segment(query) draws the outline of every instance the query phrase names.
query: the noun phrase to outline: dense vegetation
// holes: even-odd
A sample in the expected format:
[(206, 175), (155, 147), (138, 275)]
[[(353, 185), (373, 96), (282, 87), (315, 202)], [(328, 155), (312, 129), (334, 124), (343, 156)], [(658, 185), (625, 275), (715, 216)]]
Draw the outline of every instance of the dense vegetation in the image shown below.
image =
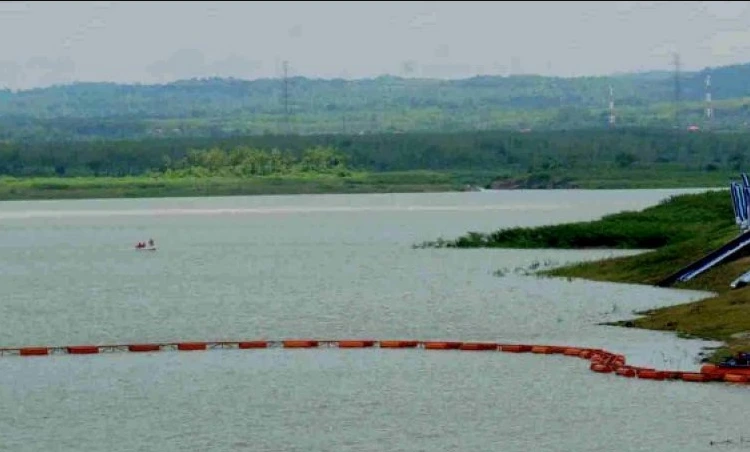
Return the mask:
[[(443, 247), (447, 242), (457, 246), (492, 246), (510, 248), (561, 248), (577, 247), (650, 248), (654, 250), (635, 255), (577, 264), (540, 271), (541, 275), (638, 284), (655, 284), (674, 272), (737, 236), (738, 230), (734, 220), (728, 190), (717, 190), (701, 194), (677, 196), (639, 212), (625, 212), (605, 217), (600, 220), (541, 227), (508, 229), (475, 237), (471, 234), (455, 240), (430, 245)], [(686, 283), (677, 283), (674, 287), (713, 291), (718, 295), (695, 302), (638, 313), (643, 317), (615, 323), (622, 326), (674, 331), (682, 335), (722, 341), (727, 345), (712, 353), (711, 360), (717, 360), (731, 351), (750, 349), (750, 287), (731, 291), (729, 284), (737, 277), (750, 269), (750, 256), (741, 256), (736, 260), (722, 264)]]
[(699, 195), (683, 196), (668, 199), (658, 205), (639, 212), (624, 212), (608, 215), (598, 220), (527, 228), (523, 227), (502, 229), (491, 233), (472, 232), (452, 240), (439, 239), (433, 242), (425, 242), (417, 247), (474, 248), (486, 247), (509, 248), (549, 248), (572, 249), (597, 248), (622, 249), (650, 249), (680, 244), (692, 240), (695, 236), (703, 237), (725, 228), (734, 226), (730, 196), (723, 189), (720, 196), (713, 192)]
[(213, 174), (200, 168), (191, 168), (190, 173), (198, 169), (199, 176), (179, 175), (175, 172), (145, 176), (115, 178), (105, 177), (87, 177), (65, 178), (58, 177), (0, 178), (0, 200), (119, 198), (219, 196), (299, 194), (423, 192), (442, 192), (459, 190), (466, 185), (462, 180), (468, 176), (460, 174), (447, 174), (417, 171), (405, 173), (396, 172), (380, 173), (348, 173), (344, 175), (328, 172), (302, 172), (249, 177), (233, 175), (232, 168), (225, 168)]
[[(607, 127), (609, 86), (613, 86), (618, 127), (684, 127), (692, 123), (708, 126), (703, 120), (704, 80), (708, 70), (682, 73), (680, 82), (682, 103), (676, 116), (673, 73), (662, 72), (596, 77), (561, 78), (530, 75), (504, 76), (481, 76), (460, 80), (431, 80), (387, 76), (363, 80), (323, 80), (294, 77), (289, 80), (289, 122), (286, 121), (282, 80), (268, 79), (250, 81), (218, 78), (180, 81), (161, 85), (120, 85), (112, 83), (80, 83), (21, 91), (0, 90), (0, 139), (31, 140), (89, 139), (94, 138), (201, 137), (219, 138), (238, 135), (278, 133), (325, 134), (391, 133), (401, 131), (454, 131), (504, 129), (554, 130)], [(711, 68), (716, 114), (710, 126), (715, 129), (743, 129), (750, 120), (750, 64)]]
[(423, 170), (442, 171), (472, 171), (493, 172), (500, 178), (534, 175), (536, 182), (543, 183), (545, 178), (582, 175), (586, 178), (593, 178), (611, 171), (629, 171), (634, 174), (657, 170), (666, 178), (673, 172), (689, 172), (695, 174), (736, 172), (750, 157), (750, 133), (691, 133), (678, 131), (634, 129), (630, 130), (592, 130), (524, 133), (495, 131), (451, 133), (418, 133), (348, 136), (338, 135), (280, 136), (276, 135), (237, 137), (222, 139), (199, 138), (38, 142), (0, 142), (0, 175), (20, 177), (40, 176), (135, 176), (176, 169), (192, 151), (203, 153), (216, 149), (226, 152), (252, 148), (257, 156), (275, 152), (285, 158), (301, 159), (310, 149), (327, 149), (352, 170), (374, 172)]

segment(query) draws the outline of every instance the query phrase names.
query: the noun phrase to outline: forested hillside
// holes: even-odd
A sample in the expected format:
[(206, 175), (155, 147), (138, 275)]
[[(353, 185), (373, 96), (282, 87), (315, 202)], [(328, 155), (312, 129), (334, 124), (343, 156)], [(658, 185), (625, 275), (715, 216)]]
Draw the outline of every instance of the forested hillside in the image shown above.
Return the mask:
[[(0, 91), (0, 140), (44, 140), (106, 138), (184, 137), (227, 137), (237, 135), (280, 133), (320, 134), (341, 133), (347, 134), (416, 131), (455, 131), (501, 129), (563, 130), (607, 127), (609, 86), (613, 86), (618, 127), (653, 127), (670, 128), (676, 125), (674, 77), (669, 71), (601, 77), (559, 78), (525, 75), (507, 77), (483, 76), (451, 81), (400, 78), (388, 76), (363, 80), (323, 80), (295, 77), (288, 80), (289, 123), (285, 122), (283, 80), (269, 79), (249, 81), (230, 79), (187, 80), (163, 85), (120, 85), (109, 83), (82, 83), (16, 92)], [(746, 128), (750, 118), (750, 63), (681, 74), (679, 124), (681, 128), (691, 124), (725, 130)], [(704, 121), (704, 79), (710, 72), (712, 79), (712, 95), (715, 102), (715, 119), (709, 124)]]

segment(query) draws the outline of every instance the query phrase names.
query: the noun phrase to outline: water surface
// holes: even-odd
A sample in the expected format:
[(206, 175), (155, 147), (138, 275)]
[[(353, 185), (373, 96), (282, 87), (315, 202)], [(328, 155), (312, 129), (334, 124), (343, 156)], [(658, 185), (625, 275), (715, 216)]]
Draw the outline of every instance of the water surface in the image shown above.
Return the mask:
[[(293, 196), (29, 202), (0, 203), (0, 288), (0, 344), (7, 346), (307, 337), (325, 338), (446, 339), (565, 344), (600, 347), (623, 353), (635, 364), (696, 370), (695, 358), (704, 342), (681, 340), (667, 333), (598, 326), (600, 322), (632, 316), (631, 311), (699, 299), (703, 293), (527, 276), (521, 270), (537, 264), (555, 265), (628, 253), (608, 251), (512, 250), (414, 250), (412, 243), (503, 227), (592, 219), (611, 212), (640, 209), (680, 190), (628, 191), (522, 191), (432, 194)], [(624, 440), (628, 450), (705, 450), (709, 441), (740, 437), (744, 428), (743, 387), (623, 379), (589, 372), (586, 361), (555, 356), (392, 350), (216, 350), (208, 352), (0, 358), (1, 450), (204, 451), (209, 450), (304, 451), (605, 450)], [(154, 253), (132, 251), (132, 245), (153, 236), (160, 250)], [(492, 274), (497, 268), (509, 270), (503, 278)]]

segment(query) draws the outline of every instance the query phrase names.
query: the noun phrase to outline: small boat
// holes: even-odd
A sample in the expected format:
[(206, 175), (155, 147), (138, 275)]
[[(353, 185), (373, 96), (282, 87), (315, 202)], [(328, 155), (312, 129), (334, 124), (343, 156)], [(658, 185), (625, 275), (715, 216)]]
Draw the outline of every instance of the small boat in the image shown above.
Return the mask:
[(743, 352), (739, 352), (734, 356), (727, 359), (717, 364), (719, 368), (734, 369), (746, 369), (750, 370), (750, 354)]
[(734, 356), (726, 359), (716, 364), (710, 364), (704, 365), (700, 372), (704, 373), (718, 374), (720, 375), (733, 374), (746, 375), (750, 376), (750, 355), (746, 352), (739, 352)]
[(156, 251), (156, 247), (154, 242), (151, 238), (148, 242), (148, 243), (144, 242), (140, 242), (135, 245), (135, 249), (138, 251)]

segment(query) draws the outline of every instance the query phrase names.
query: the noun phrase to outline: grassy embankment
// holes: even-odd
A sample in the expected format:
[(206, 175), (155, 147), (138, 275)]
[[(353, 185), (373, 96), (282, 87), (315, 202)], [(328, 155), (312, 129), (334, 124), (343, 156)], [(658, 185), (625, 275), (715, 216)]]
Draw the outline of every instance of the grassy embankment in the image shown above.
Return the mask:
[[(597, 221), (565, 224), (532, 228), (517, 228), (502, 230), (487, 234), (471, 233), (451, 241), (428, 242), (420, 246), (465, 248), (480, 247), (521, 248), (596, 248), (649, 249), (653, 250), (637, 255), (583, 263), (542, 271), (541, 275), (638, 284), (654, 284), (690, 262), (717, 248), (738, 235), (738, 229), (734, 222), (730, 197), (727, 189), (703, 194), (678, 196), (639, 212), (624, 212), (607, 216)], [(726, 345), (714, 351), (708, 360), (715, 361), (739, 349), (750, 350), (750, 288), (731, 290), (728, 284), (741, 274), (750, 269), (750, 257), (746, 256), (714, 268), (686, 283), (678, 283), (673, 287), (711, 291), (716, 295), (695, 302), (635, 313), (642, 316), (632, 320), (616, 323), (616, 325), (675, 332), (683, 336), (721, 341)]]
[(269, 176), (233, 177), (224, 176), (192, 177), (139, 176), (131, 177), (0, 177), (0, 200), (173, 197), (296, 194), (351, 193), (440, 192), (465, 190), (469, 187), (478, 187), (504, 189), (567, 189), (571, 188), (594, 189), (682, 188), (724, 186), (729, 175), (724, 172), (708, 172), (672, 169), (659, 167), (649, 171), (622, 169), (603, 169), (595, 171), (539, 172), (517, 175), (495, 171), (444, 171), (349, 172), (344, 176), (333, 174), (296, 174)]
[(446, 174), (424, 171), (414, 171), (403, 173), (352, 173), (344, 177), (328, 174), (239, 177), (183, 177), (175, 178), (142, 176), (117, 178), (111, 177), (92, 177), (66, 178), (60, 177), (0, 178), (0, 200), (71, 199), (98, 198), (132, 198), (255, 195), (345, 193), (433, 192), (462, 190), (465, 185), (465, 177), (459, 174)]
[(655, 164), (648, 167), (620, 168), (610, 165), (600, 165), (596, 167), (536, 171), (524, 174), (513, 174), (496, 178), (490, 185), (495, 188), (502, 189), (649, 189), (674, 188), (717, 187), (725, 187), (729, 179), (736, 177), (736, 171), (703, 171), (696, 169), (685, 169), (676, 165), (662, 164)]

